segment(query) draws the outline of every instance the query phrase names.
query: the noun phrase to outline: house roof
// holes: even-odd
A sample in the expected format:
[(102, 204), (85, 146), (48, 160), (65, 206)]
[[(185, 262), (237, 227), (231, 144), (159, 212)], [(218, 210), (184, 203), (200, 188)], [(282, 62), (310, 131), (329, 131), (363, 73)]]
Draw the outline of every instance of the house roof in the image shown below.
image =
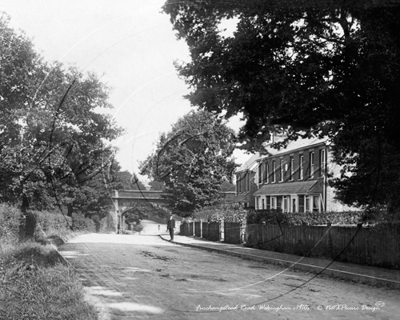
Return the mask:
[(263, 159), (271, 156), (289, 153), (290, 152), (307, 147), (311, 147), (311, 146), (323, 143), (325, 143), (329, 140), (326, 138), (321, 139), (319, 138), (300, 138), (295, 141), (290, 141), (287, 146), (286, 148), (283, 148), (279, 150), (275, 149), (271, 147), (271, 144), (266, 145), (265, 148), (268, 153), (268, 154), (261, 157), (258, 159)]
[(248, 196), (249, 192), (245, 193), (239, 194), (234, 197), (231, 202), (244, 202), (248, 203), (249, 202), (248, 200)]
[(258, 161), (261, 157), (260, 153), (258, 152), (254, 154), (251, 157), (237, 169), (236, 172), (239, 172), (247, 170), (254, 170), (257, 166), (257, 159)]
[[(265, 144), (264, 148), (267, 154), (262, 155), (258, 152), (254, 154), (252, 154), (250, 158), (237, 169), (236, 172), (237, 173), (248, 170), (255, 171), (257, 167), (260, 160), (273, 156), (278, 155), (289, 153), (304, 148), (309, 147), (323, 143), (328, 143), (328, 138), (300, 138), (295, 141), (290, 141), (286, 147), (279, 150), (275, 149), (271, 147), (272, 143)], [(278, 140), (283, 141), (283, 137)]]
[(315, 180), (296, 182), (281, 183), (264, 185), (259, 190), (254, 193), (254, 196), (267, 195), (278, 195), (301, 194), (307, 194), (322, 193), (322, 185), (323, 181), (321, 180)]

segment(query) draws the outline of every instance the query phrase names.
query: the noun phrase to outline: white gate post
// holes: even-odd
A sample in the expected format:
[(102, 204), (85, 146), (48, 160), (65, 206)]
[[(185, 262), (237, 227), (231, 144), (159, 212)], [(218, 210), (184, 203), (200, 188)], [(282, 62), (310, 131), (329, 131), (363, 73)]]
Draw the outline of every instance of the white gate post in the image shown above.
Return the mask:
[(223, 242), (224, 240), (224, 218), (221, 218), (220, 221), (220, 241)]

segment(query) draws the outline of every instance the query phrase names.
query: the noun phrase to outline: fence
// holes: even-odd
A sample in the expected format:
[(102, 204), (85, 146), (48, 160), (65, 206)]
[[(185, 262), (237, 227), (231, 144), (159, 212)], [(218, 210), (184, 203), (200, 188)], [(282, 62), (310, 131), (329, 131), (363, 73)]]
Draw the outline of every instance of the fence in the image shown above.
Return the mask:
[(186, 236), (193, 236), (193, 223), (181, 223), (180, 228), (180, 234)]
[(202, 223), (203, 231), (203, 238), (213, 241), (219, 241), (220, 239), (219, 223), (217, 222), (204, 222)]
[[(240, 223), (224, 222), (223, 228), (224, 236), (224, 242), (236, 244), (244, 241), (246, 246), (261, 249), (303, 256), (320, 257), (359, 264), (390, 268), (400, 269), (400, 227), (382, 224), (376, 227), (361, 228), (356, 235), (357, 228), (340, 226), (331, 227), (325, 226), (309, 226), (271, 225), (255, 224), (246, 226), (244, 239), (241, 239), (241, 228)], [(180, 227), (180, 234), (193, 237), (194, 231), (197, 237), (202, 233), (202, 238), (213, 241), (219, 241), (221, 237), (220, 226), (218, 222), (202, 222), (200, 228), (200, 222), (196, 223), (183, 223)]]
[(201, 222), (195, 222), (194, 225), (195, 231), (194, 235), (197, 237), (201, 237)]
[(332, 259), (337, 258), (337, 261), (357, 263), (358, 264), (400, 269), (400, 228), (388, 225), (380, 225), (379, 227), (361, 228), (355, 237), (357, 228), (353, 227), (334, 227), (312, 226), (265, 225), (260, 224), (247, 226), (245, 236), (246, 246), (267, 250), (299, 255), (300, 256), (322, 257)]
[[(221, 237), (220, 230), (220, 226), (219, 222), (192, 222), (190, 223), (182, 223), (180, 227), (180, 234), (187, 236), (193, 236), (200, 237), (202, 233), (202, 238), (212, 241), (219, 241)], [(240, 243), (240, 223), (229, 223), (225, 222), (224, 235), (225, 242), (232, 243)], [(192, 232), (194, 227), (194, 233)], [(201, 224), (201, 229), (199, 228)]]
[(241, 234), (240, 230), (242, 225), (238, 222), (224, 222), (224, 242), (229, 243), (236, 244), (240, 244), (241, 242)]

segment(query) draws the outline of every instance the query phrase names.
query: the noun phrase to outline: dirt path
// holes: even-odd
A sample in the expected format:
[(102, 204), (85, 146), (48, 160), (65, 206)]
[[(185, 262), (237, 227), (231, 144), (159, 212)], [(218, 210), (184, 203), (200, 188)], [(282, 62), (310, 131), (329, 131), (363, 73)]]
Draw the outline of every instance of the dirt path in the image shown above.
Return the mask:
[[(101, 311), (101, 319), (264, 319), (268, 318), (289, 319), (395, 319), (400, 313), (400, 293), (386, 288), (375, 288), (364, 285), (343, 282), (324, 277), (314, 279), (307, 284), (303, 284), (314, 275), (302, 272), (284, 271), (279, 267), (180, 246), (162, 240), (153, 234), (158, 234), (158, 224), (148, 222), (140, 235), (111, 235), (95, 234), (80, 236), (62, 246), (61, 252), (79, 271), (90, 301), (98, 306)], [(165, 226), (160, 226), (161, 231), (165, 233)]]

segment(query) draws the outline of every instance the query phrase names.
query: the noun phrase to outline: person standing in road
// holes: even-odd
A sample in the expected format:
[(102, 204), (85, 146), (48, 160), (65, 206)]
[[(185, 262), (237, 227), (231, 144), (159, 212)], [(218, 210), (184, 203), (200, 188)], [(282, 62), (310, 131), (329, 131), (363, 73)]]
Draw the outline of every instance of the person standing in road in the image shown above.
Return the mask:
[(174, 232), (175, 224), (174, 215), (170, 215), (168, 220), (167, 223), (167, 230), (169, 231), (170, 235), (170, 240), (173, 241), (174, 237)]

